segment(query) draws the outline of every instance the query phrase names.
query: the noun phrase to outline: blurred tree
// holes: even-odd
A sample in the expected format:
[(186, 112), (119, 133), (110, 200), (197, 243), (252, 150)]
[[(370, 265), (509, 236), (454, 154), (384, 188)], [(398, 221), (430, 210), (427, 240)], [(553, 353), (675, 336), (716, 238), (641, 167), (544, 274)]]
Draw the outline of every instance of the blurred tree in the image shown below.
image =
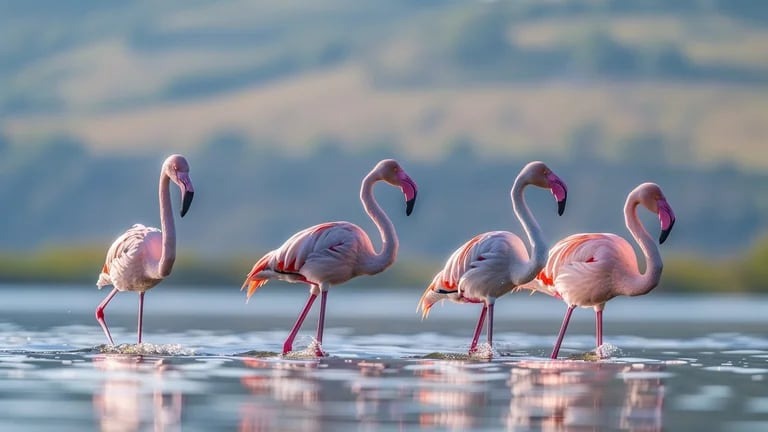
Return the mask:
[(200, 148), (199, 153), (202, 159), (210, 161), (217, 161), (217, 165), (222, 165), (237, 166), (248, 155), (249, 140), (245, 133), (236, 129), (230, 129), (217, 132), (203, 143)]
[(464, 164), (472, 162), (477, 160), (477, 154), (475, 148), (478, 147), (471, 137), (465, 136), (459, 136), (452, 139), (447, 146), (447, 150), (445, 154), (445, 162), (449, 164), (455, 163)]
[(673, 44), (668, 43), (644, 48), (638, 54), (639, 70), (643, 75), (650, 76), (684, 77), (690, 76), (694, 69), (689, 59), (679, 47)]
[(744, 257), (738, 264), (736, 274), (738, 274), (739, 279), (738, 283), (752, 290), (760, 289), (764, 291), (768, 291), (768, 237), (764, 237), (755, 242), (754, 246), (746, 253)]
[(449, 51), (449, 55), (453, 62), (468, 69), (478, 69), (487, 68), (508, 61), (514, 50), (508, 36), (509, 19), (502, 9), (493, 5), (488, 5), (489, 7), (463, 14), (455, 18), (452, 27), (446, 30), (447, 40), (445, 44)]
[(3, 160), (8, 153), (9, 153), (11, 144), (9, 139), (7, 135), (0, 131), (0, 154), (3, 158)]
[(572, 68), (579, 72), (589, 75), (599, 75), (626, 76), (637, 70), (638, 64), (637, 54), (633, 49), (616, 41), (606, 32), (599, 30), (595, 30), (586, 34), (583, 38), (575, 40), (572, 48), (571, 63)]
[(600, 151), (603, 144), (602, 128), (598, 122), (593, 121), (578, 126), (571, 131), (567, 139), (568, 152), (569, 158), (573, 161), (591, 161), (604, 158)]
[(627, 163), (642, 166), (661, 166), (666, 164), (666, 149), (667, 143), (663, 135), (658, 132), (645, 132), (630, 137), (623, 142), (619, 143), (621, 159)]

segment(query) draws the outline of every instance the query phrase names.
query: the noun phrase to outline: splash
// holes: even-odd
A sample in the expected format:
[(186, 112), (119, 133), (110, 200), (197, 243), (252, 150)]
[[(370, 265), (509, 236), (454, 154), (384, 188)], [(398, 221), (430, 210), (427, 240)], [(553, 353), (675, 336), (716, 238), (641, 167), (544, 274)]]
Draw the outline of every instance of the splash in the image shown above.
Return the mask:
[(604, 343), (604, 344), (596, 348), (595, 352), (599, 359), (608, 359), (608, 358), (621, 356), (623, 353), (621, 349), (617, 346), (609, 343)]
[(317, 340), (313, 338), (311, 343), (303, 350), (297, 351), (292, 351), (288, 353), (283, 356), (284, 358), (293, 359), (315, 359), (324, 357), (328, 357), (328, 354), (322, 350), (322, 346)]
[(469, 359), (474, 360), (490, 360), (494, 357), (498, 357), (499, 353), (490, 345), (486, 343), (478, 345), (475, 351), (469, 355)]
[(276, 352), (267, 351), (251, 350), (253, 351), (248, 351), (241, 354), (239, 355), (258, 358), (262, 358), (279, 357), (280, 354)]
[(196, 353), (193, 349), (185, 348), (178, 344), (160, 344), (142, 343), (140, 344), (99, 345), (94, 349), (100, 353), (113, 354), (145, 355), (166, 356), (194, 356)]
[(468, 354), (458, 353), (448, 353), (434, 352), (425, 355), (419, 358), (427, 359), (440, 360), (455, 360), (464, 361), (472, 359)]
[(597, 361), (603, 360), (622, 355), (622, 350), (618, 347), (609, 343), (605, 343), (594, 350), (584, 353), (573, 354), (567, 357), (568, 360)]

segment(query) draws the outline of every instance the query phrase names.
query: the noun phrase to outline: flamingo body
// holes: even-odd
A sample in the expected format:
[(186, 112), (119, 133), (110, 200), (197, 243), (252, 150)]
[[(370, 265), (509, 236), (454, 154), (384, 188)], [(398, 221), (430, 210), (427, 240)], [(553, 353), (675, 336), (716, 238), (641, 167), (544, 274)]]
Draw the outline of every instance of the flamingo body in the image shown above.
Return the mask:
[(514, 183), (511, 192), (514, 211), (521, 223), (531, 243), (532, 251), (530, 257), (524, 242), (515, 234), (505, 231), (493, 231), (477, 235), (458, 248), (448, 259), (442, 270), (438, 272), (424, 292), (419, 302), (417, 310), (421, 309), (423, 318), (427, 317), (432, 306), (437, 302), (445, 300), (461, 303), (484, 303), (469, 350), (470, 355), (476, 351), (480, 333), (487, 316), (488, 322), (488, 345), (492, 346), (493, 326), (493, 311), (496, 299), (508, 293), (518, 286), (531, 281), (542, 268), (546, 260), (546, 249), (540, 229), (523, 199), (523, 189), (529, 185), (550, 189), (558, 204), (558, 214), (564, 211), (567, 194), (566, 184), (542, 162), (535, 161), (528, 164), (521, 170)]
[(149, 227), (139, 224), (135, 224), (115, 240), (108, 250), (106, 259), (97, 283), (99, 289), (110, 285), (121, 291), (128, 291), (145, 292), (158, 284), (162, 278), (152, 274), (161, 256), (162, 248), (162, 234), (158, 228)]
[(510, 268), (518, 266), (529, 260), (528, 252), (522, 240), (515, 234), (505, 231), (494, 231), (477, 235), (458, 248), (449, 258), (443, 268), (435, 277), (419, 303), (423, 306), (423, 314), (427, 316), (431, 307), (436, 301), (446, 299), (459, 303), (484, 303), (487, 297), (497, 298), (512, 290), (515, 286)]
[(273, 279), (299, 283), (307, 283), (317, 287), (323, 282), (332, 285), (341, 284), (361, 274), (365, 270), (359, 261), (360, 257), (375, 255), (375, 250), (369, 237), (358, 225), (344, 221), (319, 224), (303, 230), (293, 235), (278, 248), (264, 255), (254, 266), (247, 278), (247, 297), (250, 298), (257, 289)]
[(379, 162), (363, 180), (361, 185), (360, 198), (366, 211), (378, 228), (382, 242), (382, 250), (377, 252), (367, 234), (357, 225), (343, 221), (322, 223), (305, 229), (293, 235), (278, 248), (269, 252), (257, 261), (247, 276), (242, 288), (247, 288), (247, 299), (251, 297), (257, 289), (273, 279), (296, 283), (309, 284), (311, 294), (283, 345), (283, 355), (292, 351), (293, 341), (318, 294), (322, 295), (316, 339), (317, 343), (316, 353), (319, 357), (325, 355), (321, 348), (323, 334), (327, 293), (330, 286), (340, 284), (360, 275), (373, 275), (383, 271), (395, 261), (398, 247), (398, 239), (392, 223), (373, 197), (373, 185), (381, 181), (402, 189), (406, 202), (406, 215), (410, 215), (414, 205), (417, 193), (416, 185), (395, 160), (387, 159)]
[(176, 235), (170, 200), (169, 183), (173, 182), (180, 188), (182, 199), (180, 216), (184, 216), (190, 207), (194, 193), (194, 189), (189, 176), (189, 164), (182, 155), (171, 155), (164, 162), (161, 169), (159, 185), (159, 196), (161, 229), (135, 224), (115, 240), (107, 251), (105, 262), (96, 284), (99, 289), (109, 285), (114, 287), (105, 299), (97, 306), (95, 316), (110, 344), (114, 343), (105, 320), (104, 309), (111, 300), (118, 292), (131, 291), (139, 293), (138, 329), (138, 343), (142, 342), (142, 329), (144, 293), (158, 284), (169, 275), (175, 262), (176, 246)]
[(628, 274), (640, 274), (634, 248), (622, 237), (609, 233), (582, 233), (569, 236), (557, 243), (550, 251), (547, 264), (537, 277), (541, 284), (553, 295), (563, 300), (566, 304), (584, 307), (603, 307), (604, 303), (619, 294), (612, 287), (625, 283)]
[(632, 296), (644, 295), (654, 289), (660, 281), (663, 265), (658, 247), (643, 226), (637, 215), (637, 207), (641, 205), (650, 211), (658, 215), (661, 227), (660, 244), (666, 240), (675, 222), (675, 216), (660, 187), (654, 183), (643, 183), (628, 194), (624, 209), (625, 222), (628, 229), (642, 250), (646, 264), (646, 270), (641, 274), (635, 251), (628, 241), (617, 235), (609, 233), (586, 233), (571, 235), (559, 241), (550, 250), (546, 264), (533, 282), (520, 287), (544, 292), (563, 300), (568, 307), (551, 355), (552, 359), (556, 359), (574, 307), (592, 307), (596, 315), (596, 347), (602, 346), (602, 315), (606, 302), (619, 295)]

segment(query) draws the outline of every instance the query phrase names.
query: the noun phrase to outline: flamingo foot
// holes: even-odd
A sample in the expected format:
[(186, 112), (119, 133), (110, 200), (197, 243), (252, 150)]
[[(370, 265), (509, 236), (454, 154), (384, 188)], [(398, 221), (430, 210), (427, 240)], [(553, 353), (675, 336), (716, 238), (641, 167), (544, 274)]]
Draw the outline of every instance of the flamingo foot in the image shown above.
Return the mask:
[(292, 352), (292, 341), (285, 341), (283, 346), (282, 355), (284, 356)]
[(470, 358), (477, 359), (492, 359), (496, 353), (492, 345), (488, 344), (479, 344), (479, 345), (469, 350), (468, 355)]
[(312, 352), (313, 350), (315, 356), (320, 358), (325, 357), (329, 356), (328, 355), (327, 353), (323, 351), (322, 347), (322, 343), (319, 341), (315, 340), (308, 346), (307, 351), (308, 351)]

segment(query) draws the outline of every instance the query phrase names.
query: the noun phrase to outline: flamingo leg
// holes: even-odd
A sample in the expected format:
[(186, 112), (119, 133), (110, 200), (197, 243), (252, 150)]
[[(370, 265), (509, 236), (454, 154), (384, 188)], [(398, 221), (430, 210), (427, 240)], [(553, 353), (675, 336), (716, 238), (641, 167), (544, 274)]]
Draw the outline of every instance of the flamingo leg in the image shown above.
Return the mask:
[(326, 354), (322, 350), (322, 343), (324, 327), (325, 315), (325, 310), (328, 291), (322, 291), (321, 297), (320, 312), (318, 321), (318, 325), (316, 338), (318, 345), (316, 353), (320, 358)]
[(138, 344), (142, 343), (143, 316), (144, 296), (145, 292), (139, 292), (139, 299), (138, 322)]
[(483, 327), (486, 316), (487, 310), (487, 305), (484, 305), (481, 312), (474, 334), (472, 342), (469, 349), (469, 354), (472, 354), (477, 351), (477, 345), (479, 338), (481, 332)]
[(118, 288), (114, 288), (108, 295), (97, 307), (95, 313), (96, 318), (104, 332), (108, 340), (110, 345), (114, 345), (114, 343), (109, 330), (106, 323), (105, 319), (104, 310), (107, 305), (118, 292)]
[(596, 313), (596, 347), (600, 347), (603, 343), (602, 332), (603, 325), (602, 318), (603, 311), (601, 310), (597, 310)]
[(552, 359), (556, 359), (558, 355), (564, 335), (566, 330), (572, 313), (576, 305), (573, 305), (568, 307), (561, 326), (558, 337), (550, 357)]
[(494, 308), (494, 303), (489, 303), (487, 307), (488, 311), (488, 319), (487, 338), (487, 342), (490, 347), (494, 346), (493, 345), (493, 326), (494, 314), (493, 316)]
[(282, 354), (284, 355), (292, 351), (292, 345), (295, 338), (300, 328), (317, 296), (316, 294), (310, 294), (307, 302), (304, 308), (297, 319), (287, 339), (285, 340)]

